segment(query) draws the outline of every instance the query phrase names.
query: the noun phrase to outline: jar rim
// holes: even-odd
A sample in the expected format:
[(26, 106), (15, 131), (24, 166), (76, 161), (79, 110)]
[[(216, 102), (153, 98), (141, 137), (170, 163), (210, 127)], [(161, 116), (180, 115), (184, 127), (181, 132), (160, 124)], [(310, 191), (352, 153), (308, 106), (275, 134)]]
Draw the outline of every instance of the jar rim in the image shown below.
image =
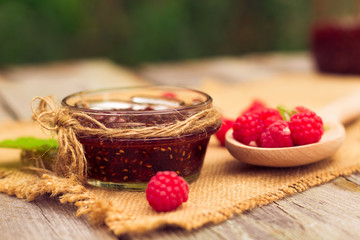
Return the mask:
[[(213, 100), (211, 96), (204, 92), (197, 90), (185, 87), (172, 86), (160, 85), (148, 85), (146, 86), (137, 86), (125, 87), (105, 88), (86, 90), (73, 93), (63, 98), (61, 102), (62, 106), (63, 106), (71, 110), (81, 111), (86, 112), (93, 114), (101, 113), (102, 114), (115, 114), (120, 112), (123, 114), (129, 114), (133, 115), (140, 114), (142, 115), (147, 114), (156, 114), (173, 113), (174, 111), (178, 111), (196, 109), (212, 105)], [(179, 90), (183, 90), (196, 93), (205, 97), (205, 100), (194, 105), (186, 106), (181, 106), (174, 108), (170, 109), (158, 110), (134, 111), (125, 110), (111, 109), (101, 110), (75, 106), (68, 103), (69, 100), (75, 97), (86, 96), (87, 94), (100, 93), (131, 90), (151, 89), (152, 88), (159, 90), (164, 89), (164, 90), (168, 89)]]

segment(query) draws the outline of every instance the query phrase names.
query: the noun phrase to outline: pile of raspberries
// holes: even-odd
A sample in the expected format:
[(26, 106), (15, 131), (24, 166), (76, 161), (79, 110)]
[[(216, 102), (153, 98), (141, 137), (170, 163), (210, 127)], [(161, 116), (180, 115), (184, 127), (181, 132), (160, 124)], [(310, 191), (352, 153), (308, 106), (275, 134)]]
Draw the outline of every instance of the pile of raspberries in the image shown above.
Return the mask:
[(222, 120), (222, 126), (216, 135), (221, 145), (225, 146), (225, 135), (228, 130), (233, 128), (233, 138), (246, 145), (255, 147), (274, 148), (288, 147), (304, 145), (319, 142), (324, 132), (323, 120), (314, 112), (302, 106), (298, 106), (291, 110), (279, 105), (278, 109), (267, 107), (262, 101), (256, 100), (234, 121), (224, 118)]

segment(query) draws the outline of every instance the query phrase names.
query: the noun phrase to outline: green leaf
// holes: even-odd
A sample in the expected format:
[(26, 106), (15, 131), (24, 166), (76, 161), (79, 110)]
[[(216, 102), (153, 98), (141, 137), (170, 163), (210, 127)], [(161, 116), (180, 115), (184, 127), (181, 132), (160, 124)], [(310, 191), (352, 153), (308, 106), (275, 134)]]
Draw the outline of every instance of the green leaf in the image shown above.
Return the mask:
[(16, 149), (29, 150), (46, 151), (51, 149), (55, 149), (59, 146), (58, 145), (57, 141), (54, 139), (42, 139), (31, 137), (19, 137), (21, 138), (13, 139), (7, 139), (0, 142), (0, 148), (12, 148)]
[(288, 108), (287, 107), (283, 105), (279, 105), (277, 108), (284, 121), (289, 121), (292, 115), (293, 115), (297, 112), (293, 110)]

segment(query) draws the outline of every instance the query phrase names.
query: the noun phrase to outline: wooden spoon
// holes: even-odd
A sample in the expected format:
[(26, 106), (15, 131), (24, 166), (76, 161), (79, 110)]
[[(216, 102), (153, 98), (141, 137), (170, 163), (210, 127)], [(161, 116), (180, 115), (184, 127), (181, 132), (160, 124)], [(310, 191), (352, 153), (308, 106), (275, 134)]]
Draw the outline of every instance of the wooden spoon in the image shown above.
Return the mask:
[(321, 116), (327, 129), (319, 142), (317, 143), (300, 146), (281, 148), (264, 148), (247, 146), (239, 142), (233, 138), (233, 131), (229, 130), (226, 135), (226, 147), (231, 154), (238, 160), (245, 163), (261, 166), (276, 167), (293, 167), (312, 163), (331, 157), (340, 148), (346, 137), (345, 129), (342, 124), (345, 124), (354, 119), (360, 115), (360, 89), (334, 102), (315, 112)]

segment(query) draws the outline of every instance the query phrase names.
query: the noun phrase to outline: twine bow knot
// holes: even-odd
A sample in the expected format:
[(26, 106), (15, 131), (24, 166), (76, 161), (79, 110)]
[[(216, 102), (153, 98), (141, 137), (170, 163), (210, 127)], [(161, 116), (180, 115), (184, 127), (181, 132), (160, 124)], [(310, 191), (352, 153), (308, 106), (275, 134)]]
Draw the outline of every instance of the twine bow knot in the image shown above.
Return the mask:
[[(75, 118), (74, 119), (66, 108), (59, 107), (55, 99), (51, 96), (47, 97), (35, 97), (32, 101), (31, 105), (33, 114), (33, 119), (37, 121), (44, 129), (56, 132), (58, 136), (58, 145), (59, 147), (57, 156), (54, 167), (54, 170), (57, 175), (64, 177), (75, 177), (76, 180), (83, 184), (87, 178), (87, 163), (82, 145), (78, 140), (75, 129), (80, 124)], [(35, 109), (34, 104), (39, 99), (39, 105)]]

